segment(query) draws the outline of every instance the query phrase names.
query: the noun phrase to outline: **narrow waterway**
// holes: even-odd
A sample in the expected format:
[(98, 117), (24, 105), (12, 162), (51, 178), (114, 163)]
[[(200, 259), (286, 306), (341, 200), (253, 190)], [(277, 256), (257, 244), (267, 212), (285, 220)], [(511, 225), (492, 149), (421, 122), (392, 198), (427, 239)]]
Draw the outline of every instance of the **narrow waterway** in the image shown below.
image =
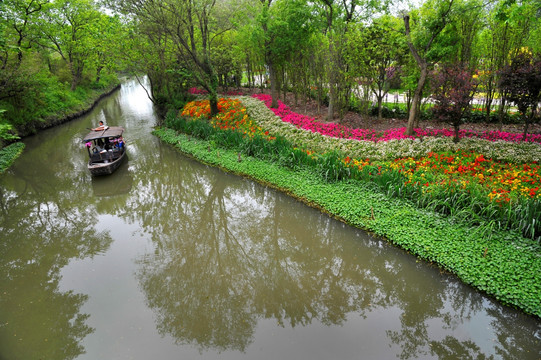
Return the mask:
[[(345, 225), (274, 190), (187, 159), (150, 134), (157, 118), (144, 90), (135, 82), (127, 81), (120, 90), (100, 103), (89, 115), (26, 139), (26, 150), (9, 171), (0, 176), (0, 360), (67, 359), (419, 359), (541, 359), (541, 321), (500, 304), (425, 263), (379, 239)], [(100, 120), (124, 127), (129, 159), (111, 176), (93, 179), (86, 168), (87, 154), (80, 139)]]

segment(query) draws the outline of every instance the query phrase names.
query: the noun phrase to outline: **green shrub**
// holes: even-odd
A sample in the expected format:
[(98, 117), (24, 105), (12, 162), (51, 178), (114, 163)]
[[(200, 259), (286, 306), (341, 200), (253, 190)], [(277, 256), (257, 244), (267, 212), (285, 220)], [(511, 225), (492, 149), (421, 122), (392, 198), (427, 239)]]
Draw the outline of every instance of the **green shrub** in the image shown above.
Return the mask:
[(17, 142), (0, 149), (0, 173), (2, 173), (10, 167), (11, 165), (23, 151), (25, 147), (25, 144), (21, 142)]

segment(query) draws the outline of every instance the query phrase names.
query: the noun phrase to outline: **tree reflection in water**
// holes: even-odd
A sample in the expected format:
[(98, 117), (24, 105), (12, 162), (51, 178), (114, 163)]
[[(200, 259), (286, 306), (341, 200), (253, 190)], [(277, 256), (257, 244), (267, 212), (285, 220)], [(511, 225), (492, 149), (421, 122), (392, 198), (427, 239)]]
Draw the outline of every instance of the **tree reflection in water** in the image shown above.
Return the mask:
[[(89, 296), (70, 291), (62, 292), (58, 288), (61, 280), (60, 271), (71, 259), (79, 259), (92, 256), (107, 249), (112, 240), (108, 233), (98, 233), (94, 227), (96, 216), (90, 203), (80, 198), (73, 177), (74, 172), (70, 162), (61, 161), (50, 163), (52, 152), (42, 149), (21, 157), (12, 170), (14, 176), (4, 176), (0, 185), (0, 230), (2, 237), (0, 244), (0, 290), (0, 358), (13, 360), (20, 359), (74, 359), (84, 352), (81, 342), (83, 338), (94, 331), (86, 323), (88, 316), (79, 311)], [(28, 159), (33, 159), (29, 165), (25, 163)]]
[[(316, 321), (330, 326), (343, 324), (350, 312), (363, 317), (374, 311), (399, 307), (401, 330), (391, 327), (384, 342), (397, 344), (401, 350), (397, 355), (403, 359), (435, 356), (445, 358), (450, 354), (462, 354), (467, 358), (491, 358), (494, 349), (481, 349), (473, 340), (460, 338), (457, 329), (483, 309), (487, 300), (472, 291), (468, 291), (452, 277), (433, 269), (381, 241), (369, 237), (316, 212), (308, 216), (305, 206), (256, 184), (200, 167), (196, 172), (189, 160), (156, 176), (143, 174), (140, 186), (156, 197), (149, 199), (143, 195), (130, 204), (130, 209), (143, 209), (132, 216), (144, 218), (145, 230), (152, 234), (155, 251), (139, 258), (136, 275), (146, 296), (148, 306), (155, 312), (158, 331), (162, 336), (170, 335), (180, 344), (192, 344), (203, 350), (232, 350), (245, 351), (254, 340), (255, 327), (260, 319), (275, 319), (279, 326), (304, 326)], [(441, 339), (430, 332), (435, 323), (439, 328), (437, 334), (445, 333)], [(343, 231), (348, 231), (349, 241), (332, 241), (344, 238)], [(532, 344), (525, 343), (523, 349)]]
[[(135, 273), (148, 305), (156, 315), (156, 326), (160, 334), (173, 336), (177, 344), (190, 344), (202, 350), (250, 352), (249, 345), (261, 339), (255, 335), (259, 327), (273, 322), (282, 327), (307, 327), (311, 324), (340, 325), (361, 331), (351, 337), (374, 352), (384, 348), (401, 359), (432, 358), (469, 358), (538, 359), (540, 333), (539, 323), (487, 299), (448, 276), (387, 244), (340, 223), (285, 196), (253, 183), (182, 158), (168, 146), (153, 138), (140, 113), (129, 115), (131, 106), (125, 107), (122, 114), (115, 113), (118, 104), (109, 103), (113, 108), (102, 110), (106, 117), (134, 116), (126, 125), (129, 137), (130, 172), (114, 174), (122, 187), (113, 189), (107, 179), (90, 182), (85, 167), (85, 154), (80, 152), (80, 139), (75, 137), (85, 125), (72, 123), (52, 130), (54, 137), (45, 132), (35, 147), (29, 146), (8, 175), (0, 177), (0, 288), (0, 359), (73, 359), (84, 353), (83, 339), (94, 330), (87, 325), (88, 315), (81, 312), (88, 295), (60, 291), (60, 269), (74, 259), (83, 259), (108, 250), (112, 240), (108, 232), (97, 232), (98, 214), (113, 215), (151, 235), (153, 251), (138, 258)], [(374, 323), (382, 329), (379, 344), (368, 344), (361, 336), (375, 331)], [(58, 144), (72, 144), (72, 151), (58, 152)], [(96, 333), (103, 337), (103, 325), (98, 322)], [(110, 198), (110, 192), (123, 195)]]

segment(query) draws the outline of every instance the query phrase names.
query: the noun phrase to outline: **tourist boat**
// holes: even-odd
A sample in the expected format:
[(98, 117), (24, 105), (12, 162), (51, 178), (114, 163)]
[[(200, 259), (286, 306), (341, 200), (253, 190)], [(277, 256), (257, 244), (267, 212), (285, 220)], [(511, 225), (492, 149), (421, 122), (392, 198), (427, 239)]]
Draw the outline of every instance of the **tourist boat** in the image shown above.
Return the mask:
[(125, 145), (122, 135), (124, 130), (122, 127), (106, 126), (104, 130), (92, 131), (83, 138), (83, 142), (87, 149), (89, 157), (88, 168), (91, 174), (96, 176), (112, 174), (120, 165), (126, 156)]

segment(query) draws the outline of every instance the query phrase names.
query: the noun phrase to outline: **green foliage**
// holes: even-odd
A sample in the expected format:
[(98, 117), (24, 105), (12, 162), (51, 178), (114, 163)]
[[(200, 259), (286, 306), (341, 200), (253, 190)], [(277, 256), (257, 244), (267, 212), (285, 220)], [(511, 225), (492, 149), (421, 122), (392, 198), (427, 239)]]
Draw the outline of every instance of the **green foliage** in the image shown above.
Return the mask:
[(25, 144), (21, 142), (17, 142), (0, 149), (0, 173), (3, 173), (6, 169), (10, 167), (11, 165), (23, 151), (25, 147)]
[(20, 139), (20, 137), (13, 133), (13, 127), (11, 124), (5, 123), (4, 122), (3, 118), (3, 114), (6, 110), (0, 109), (0, 148), (4, 147), (2, 146), (4, 141), (11, 141)]
[(118, 77), (113, 74), (104, 74), (99, 83), (92, 81), (84, 82), (74, 91), (70, 90), (70, 83), (63, 83), (55, 76), (51, 76), (47, 71), (43, 70), (28, 80), (30, 88), (23, 96), (16, 96), (0, 101), (0, 105), (6, 109), (4, 116), (5, 121), (13, 126), (23, 136), (34, 132), (40, 128), (48, 126), (69, 115), (89, 108), (98, 97), (118, 85)]
[(117, 59), (123, 56), (121, 49), (125, 41), (122, 34), (126, 33), (126, 27), (118, 16), (109, 16), (99, 11), (96, 2), (92, 0), (63, 1), (29, 1), (12, 0), (2, 3), (2, 25), (0, 33), (0, 107), (6, 110), (4, 119), (24, 136), (40, 128), (52, 125), (60, 119), (89, 107), (96, 98), (118, 84), (117, 74), (113, 72), (118, 69)]

